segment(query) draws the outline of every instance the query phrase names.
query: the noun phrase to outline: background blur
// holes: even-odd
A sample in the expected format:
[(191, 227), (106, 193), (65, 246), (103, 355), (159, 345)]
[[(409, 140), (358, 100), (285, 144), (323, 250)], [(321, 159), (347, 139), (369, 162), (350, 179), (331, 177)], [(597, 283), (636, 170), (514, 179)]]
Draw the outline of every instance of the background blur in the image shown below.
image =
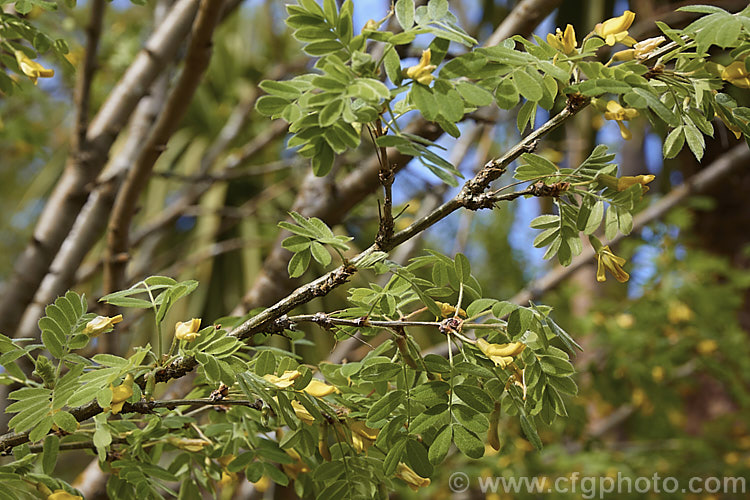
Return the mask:
[[(580, 394), (569, 403), (570, 417), (541, 432), (546, 449), (538, 454), (522, 437), (515, 420), (509, 418), (501, 451), (467, 464), (458, 454), (443, 470), (463, 471), (472, 476), (525, 476), (554, 478), (579, 472), (583, 475), (675, 476), (686, 483), (691, 476), (750, 477), (750, 202), (750, 170), (724, 177), (712, 190), (696, 196), (629, 237), (616, 251), (628, 259), (629, 283), (596, 283), (594, 262), (575, 271), (562, 285), (545, 290), (539, 301), (555, 307), (555, 319), (586, 348), (575, 360)], [(202, 286), (173, 309), (174, 321), (201, 316), (205, 323), (272, 303), (300, 284), (287, 278), (285, 253), (280, 251), (278, 222), (292, 209), (319, 217), (354, 237), (354, 247), (368, 247), (377, 229), (377, 184), (359, 186), (335, 206), (319, 206), (374, 155), (370, 144), (336, 161), (332, 178), (309, 178), (309, 165), (285, 147), (285, 124), (269, 121), (252, 110), (261, 79), (291, 77), (312, 65), (284, 24), (284, 1), (238, 1), (217, 32), (212, 61), (179, 129), (157, 163), (130, 233), (134, 246), (127, 279), (131, 283), (152, 274), (199, 280)], [(0, 97), (0, 277), (6, 295), (16, 260), (27, 245), (40, 212), (64, 168), (72, 131), (74, 71), (52, 58), (41, 61), (56, 70), (55, 78), (17, 81), (23, 90)], [(554, 269), (533, 246), (529, 220), (552, 209), (544, 198), (521, 199), (499, 210), (458, 214), (433, 227), (424, 238), (397, 250), (392, 257), (402, 262), (428, 248), (467, 254), (487, 296), (505, 300)], [(661, 161), (661, 138), (642, 118), (628, 123), (634, 139), (622, 142), (616, 123), (606, 122), (592, 109), (586, 109), (542, 143), (537, 151), (559, 164), (577, 166), (598, 141), (615, 149), (623, 175), (656, 174), (642, 205), (652, 205), (735, 146), (737, 140), (719, 122), (700, 165), (687, 149), (673, 160)], [(167, 0), (150, 1), (143, 5), (117, 0), (107, 4), (90, 107), (96, 111), (152, 31)], [(583, 2), (566, 0), (547, 3), (552, 13), (533, 23), (539, 36), (573, 23), (580, 39), (599, 22), (629, 9), (637, 13), (631, 35), (640, 40), (658, 35), (655, 19), (676, 27), (686, 26), (696, 15), (673, 12), (677, 6), (694, 3), (644, 0)], [(467, 175), (518, 140), (514, 111), (486, 110), (461, 124), (462, 138), (442, 137), (436, 141), (448, 149), (443, 153)], [(455, 193), (414, 162), (398, 174), (395, 191), (400, 226)], [(29, 13), (49, 35), (66, 39), (71, 49), (66, 58), (76, 67), (82, 56), (90, 1), (79, 1), (76, 9)], [(483, 43), (517, 3), (512, 0), (451, 1), (451, 9), (467, 32)], [(356, 360), (366, 353), (360, 344), (335, 345), (328, 332), (310, 326), (307, 336), (294, 347), (312, 363), (328, 358)], [(101, 262), (104, 236), (99, 230), (67, 286), (87, 295), (92, 302), (102, 293)], [(130, 335), (107, 347), (119, 354), (151, 340), (151, 324), (132, 313), (128, 319)], [(389, 0), (355, 0), (355, 30), (387, 14)], [(305, 306), (301, 312), (332, 311), (345, 307), (345, 288)], [(107, 169), (116, 169), (129, 148), (125, 132), (114, 143)], [(432, 486), (418, 494), (426, 498), (452, 498), (444, 478), (434, 478)], [(403, 66), (413, 65), (431, 40), (418, 38), (404, 55)], [(150, 92), (157, 108), (166, 83), (178, 70), (169, 66)], [(28, 336), (23, 323), (6, 319), (0, 329), (6, 335)], [(744, 0), (710, 2), (734, 13), (748, 4)], [(741, 105), (749, 105), (748, 91), (727, 87)], [(679, 494), (673, 498), (722, 498), (721, 494)], [(66, 472), (73, 478), (88, 461), (83, 457)], [(441, 338), (426, 334), (419, 339), (425, 350)], [(484, 498), (480, 491), (471, 489), (462, 498)], [(314, 264), (302, 280), (323, 272)], [(358, 286), (375, 277), (355, 277)], [(418, 495), (405, 488), (398, 498)], [(465, 50), (453, 43), (453, 56)], [(135, 117), (127, 131), (137, 133)], [(538, 124), (548, 116), (540, 110)]]

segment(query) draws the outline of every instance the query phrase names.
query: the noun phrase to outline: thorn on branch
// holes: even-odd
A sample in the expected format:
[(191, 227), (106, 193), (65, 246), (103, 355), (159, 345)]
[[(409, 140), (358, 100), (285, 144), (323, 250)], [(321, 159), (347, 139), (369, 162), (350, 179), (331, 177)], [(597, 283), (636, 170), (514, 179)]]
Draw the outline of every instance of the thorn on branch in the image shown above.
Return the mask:
[(591, 99), (590, 98), (579, 93), (569, 94), (567, 101), (566, 106), (571, 113), (575, 113), (584, 107), (588, 105)]
[(459, 332), (461, 331), (464, 321), (459, 317), (450, 317), (440, 322), (439, 330), (442, 334), (447, 335), (450, 333)]
[(294, 330), (295, 325), (289, 318), (286, 314), (284, 314), (270, 323), (264, 328), (263, 332), (270, 334), (283, 335), (285, 330)]
[(313, 322), (314, 322), (326, 330), (331, 330), (333, 327), (333, 323), (328, 315), (321, 312), (317, 312), (313, 317)]
[(535, 139), (526, 144), (523, 145), (523, 148), (524, 152), (529, 153), (533, 153), (536, 149), (539, 143), (539, 139)]

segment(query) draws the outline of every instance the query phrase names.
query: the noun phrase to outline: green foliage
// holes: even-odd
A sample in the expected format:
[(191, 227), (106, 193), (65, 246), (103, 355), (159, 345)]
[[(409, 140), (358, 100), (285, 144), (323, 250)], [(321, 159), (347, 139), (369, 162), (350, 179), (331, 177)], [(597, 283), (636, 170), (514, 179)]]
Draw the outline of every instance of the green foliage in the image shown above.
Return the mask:
[[(404, 266), (388, 261), (382, 246), (374, 246), (350, 262), (344, 256), (353, 237), (335, 234), (322, 220), (293, 213), (277, 226), (292, 233), (281, 245), (292, 253), (287, 269), (291, 278), (303, 276), (313, 259), (324, 268), (332, 264), (331, 248), (341, 258), (340, 268), (288, 300), (295, 306), (330, 292), (337, 283), (334, 274), (371, 269), (382, 275), (382, 282), (349, 287), (345, 309), (288, 317), (271, 308), (271, 318), (257, 326), (258, 332), (291, 341), (291, 348), (246, 344), (226, 326), (253, 320), (259, 312), (201, 328), (199, 318), (176, 326), (191, 331), (170, 337), (166, 322), (177, 301), (195, 291), (199, 282), (154, 275), (100, 299), (132, 318), (142, 309), (153, 311), (157, 349), (147, 344), (124, 357), (106, 353), (82, 356), (94, 334), (117, 335), (114, 318), (104, 318), (105, 329), (91, 327), (103, 318), (88, 312), (86, 298), (71, 291), (48, 306), (39, 324), (42, 344), (0, 336), (0, 383), (21, 385), (9, 394), (10, 428), (30, 441), (14, 447), (16, 462), (0, 467), (0, 478), (9, 488), (0, 495), (29, 496), (29, 484), (68, 489), (52, 477), (62, 449), (85, 441), (110, 475), (106, 490), (110, 497), (164, 498), (174, 494), (170, 483), (180, 482), (180, 499), (218, 492), (221, 479), (241, 473), (254, 483), (264, 477), (307, 498), (387, 498), (398, 478), (421, 487), (450, 459), (482, 460), (488, 444), (499, 450), (500, 415), (526, 439), (515, 444), (542, 450), (546, 430), (567, 415), (578, 389), (570, 356), (582, 348), (551, 316), (553, 307), (531, 303), (527, 307), (487, 296), (466, 255), (427, 251)], [(594, 33), (567, 55), (537, 36), (532, 41), (516, 36), (493, 47), (474, 48), (476, 41), (459, 28), (446, 0), (433, 0), (416, 8), (414, 0), (398, 0), (393, 7), (400, 32), (381, 31), (387, 20), (369, 22), (360, 35), (352, 33), (353, 2), (301, 0), (287, 7), (287, 24), (308, 55), (318, 58), (312, 71), (284, 81), (263, 80), (256, 111), (289, 122), (289, 147), (310, 160), (315, 176), (329, 175), (337, 158), (360, 146), (364, 130), (380, 153), (390, 147), (417, 159), (447, 185), (458, 186), (459, 170), (439, 154), (436, 143), (400, 129), (398, 119), (413, 111), (454, 137), (461, 136), (457, 124), (482, 106), (515, 109), (518, 132), (534, 126), (538, 107), (559, 114), (551, 119), (552, 127), (589, 104), (619, 124), (643, 114), (664, 137), (664, 157), (674, 157), (686, 145), (700, 160), (715, 116), (737, 131), (749, 134), (750, 111), (721, 91), (729, 78), (707, 60), (710, 47), (728, 48), (735, 61), (748, 60), (748, 10), (733, 15), (714, 7), (689, 8), (705, 15), (683, 30), (659, 26), (672, 43), (626, 62), (596, 60), (601, 41)], [(579, 166), (562, 167), (524, 147), (512, 176), (528, 188), (515, 194), (550, 198), (555, 212), (534, 218), (530, 226), (541, 231), (532, 243), (566, 266), (582, 251), (584, 235), (600, 251), (599, 231), (609, 238), (632, 231), (634, 214), (650, 179), (618, 176), (618, 168), (605, 146), (597, 146)], [(315, 322), (339, 340), (357, 335), (364, 342), (384, 333), (389, 337), (355, 362), (307, 364), (295, 349), (304, 342), (297, 322)], [(50, 49), (65, 52), (24, 20), (3, 14), (0, 35), (8, 45), (30, 57)], [(611, 348), (644, 356), (657, 343), (670, 363), (689, 363), (694, 349), (673, 349), (658, 335), (618, 335), (615, 325), (603, 323), (614, 331)], [(187, 399), (162, 405), (152, 401), (156, 382), (180, 377), (197, 366), (198, 371)], [(405, 68), (396, 48), (412, 43), (419, 34), (433, 37), (418, 64)], [(724, 376), (718, 362), (703, 358), (704, 367), (744, 398), (741, 383)], [(440, 337), (446, 351), (427, 353), (419, 341), (424, 329)], [(609, 356), (601, 363), (608, 370), (627, 370), (633, 363), (626, 357)], [(664, 312), (664, 297), (647, 297), (632, 308)], [(746, 373), (746, 358), (726, 353), (736, 372)], [(20, 13), (36, 5), (53, 9), (52, 2), (15, 1)], [(467, 48), (444, 63), (452, 42)], [(650, 322), (686, 323), (667, 314)], [(373, 58), (370, 41), (382, 44), (382, 56)], [(28, 377), (20, 361), (31, 361), (35, 371)], [(2, 61), (15, 72), (17, 65), (6, 53)], [(727, 342), (739, 350), (742, 346), (736, 335)], [(14, 39), (19, 37), (34, 45), (35, 52)], [(381, 154), (381, 174), (391, 168)], [(684, 287), (685, 302), (695, 289)], [(697, 333), (711, 325), (695, 324)], [(622, 397), (617, 387), (611, 403)], [(461, 194), (472, 194), (468, 182)]]
[(282, 242), (282, 246), (294, 254), (290, 260), (288, 266), (289, 275), (294, 278), (302, 275), (309, 265), (311, 256), (320, 264), (325, 267), (331, 263), (332, 257), (324, 245), (330, 246), (344, 260), (342, 252), (348, 251), (349, 247), (346, 243), (354, 238), (341, 235), (336, 236), (324, 222), (315, 217), (306, 219), (296, 212), (291, 212), (290, 215), (296, 224), (284, 221), (279, 222), (278, 226), (295, 234), (287, 238)]

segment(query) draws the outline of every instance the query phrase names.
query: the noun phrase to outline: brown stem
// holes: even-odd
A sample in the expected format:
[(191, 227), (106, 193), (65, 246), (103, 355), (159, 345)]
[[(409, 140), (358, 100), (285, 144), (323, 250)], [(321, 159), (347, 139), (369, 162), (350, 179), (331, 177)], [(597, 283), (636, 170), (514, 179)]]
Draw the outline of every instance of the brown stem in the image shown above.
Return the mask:
[[(378, 157), (380, 164), (378, 178), (384, 190), (384, 198), (381, 217), (377, 235), (375, 240), (377, 245), (381, 248), (387, 246), (388, 242), (393, 235), (394, 230), (393, 203), (392, 188), (395, 177), (395, 170), (390, 164), (388, 160), (388, 154), (386, 146), (378, 148)], [(379, 119), (375, 126), (375, 139), (385, 134), (386, 130), (384, 130)]]

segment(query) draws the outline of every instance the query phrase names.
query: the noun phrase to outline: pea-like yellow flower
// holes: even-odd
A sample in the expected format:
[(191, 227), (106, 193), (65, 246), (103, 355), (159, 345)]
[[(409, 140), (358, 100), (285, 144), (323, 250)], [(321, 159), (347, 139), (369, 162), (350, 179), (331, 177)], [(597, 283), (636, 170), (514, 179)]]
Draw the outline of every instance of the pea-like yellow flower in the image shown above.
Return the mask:
[(286, 450), (286, 452), (295, 462), (291, 464), (282, 464), (282, 467), (287, 476), (291, 477), (292, 479), (296, 480), (299, 474), (309, 472), (310, 470), (309, 466), (304, 462), (302, 460), (299, 454), (292, 448)]
[(636, 184), (640, 184), (642, 188), (643, 193), (647, 192), (650, 188), (646, 185), (655, 179), (655, 176), (651, 174), (632, 176), (623, 176), (619, 178), (611, 175), (603, 174), (596, 175), (596, 180), (602, 185), (608, 188), (618, 191), (623, 191)]
[[(442, 317), (447, 318), (455, 315), (456, 307), (448, 303), (442, 302), (436, 302), (440, 309)], [(459, 316), (466, 317), (466, 313), (464, 309), (459, 308), (458, 313)]]
[(326, 383), (316, 379), (312, 379), (308, 385), (303, 391), (312, 396), (320, 398), (331, 394), (338, 391), (336, 387), (326, 384)]
[(83, 497), (79, 495), (74, 495), (67, 492), (61, 489), (58, 489), (46, 497), (49, 500), (83, 500)]
[(608, 246), (603, 246), (596, 256), (598, 261), (597, 272), (597, 281), (602, 282), (606, 281), (605, 269), (610, 271), (610, 272), (619, 282), (623, 283), (628, 281), (629, 275), (621, 266), (625, 264), (626, 259), (615, 255)]
[(280, 377), (273, 374), (267, 374), (262, 377), (272, 384), (279, 388), (286, 388), (294, 384), (294, 381), (302, 375), (300, 371), (294, 370), (286, 370)]
[[(724, 124), (734, 135), (739, 140), (742, 136), (742, 132), (740, 128), (736, 124), (732, 122), (721, 107), (717, 106), (715, 111), (717, 115)], [(716, 91), (713, 92), (716, 93)]]
[(655, 176), (651, 174), (645, 175), (627, 176), (620, 177), (617, 182), (617, 191), (623, 191), (636, 184), (640, 184), (642, 188), (643, 193), (647, 192), (650, 188), (646, 185), (651, 182), (655, 179)]
[(555, 34), (547, 34), (547, 43), (556, 49), (567, 55), (571, 54), (576, 51), (577, 43), (574, 28), (572, 25), (568, 24), (566, 27), (564, 32), (557, 28)]
[(112, 414), (116, 414), (120, 412), (126, 400), (130, 398), (133, 394), (133, 387), (134, 379), (132, 374), (128, 373), (125, 378), (122, 384), (116, 387), (110, 385), (110, 389), (112, 392), (111, 406), (110, 406)]
[(699, 354), (704, 355), (709, 355), (718, 349), (718, 345), (716, 341), (712, 339), (704, 339), (698, 343), (696, 348)]
[(750, 88), (750, 74), (747, 69), (744, 61), (735, 61), (724, 68), (721, 74), (721, 78), (735, 86), (742, 88)]
[(200, 330), (201, 318), (194, 318), (187, 322), (177, 322), (175, 326), (175, 337), (179, 340), (183, 340), (191, 342), (197, 339), (199, 335), (198, 332)]
[(695, 313), (687, 305), (682, 302), (678, 301), (674, 301), (669, 304), (667, 313), (667, 317), (670, 323), (677, 324), (683, 322), (687, 322), (693, 319)]
[(54, 70), (45, 68), (37, 62), (32, 60), (23, 52), (19, 50), (15, 50), (15, 56), (20, 70), (32, 80), (35, 85), (37, 84), (37, 79), (41, 77), (47, 78), (55, 76)]
[(404, 72), (407, 77), (410, 78), (423, 85), (429, 85), (432, 81), (434, 77), (431, 73), (436, 69), (435, 65), (430, 64), (431, 56), (431, 49), (428, 48), (422, 52), (422, 55), (418, 64), (414, 66), (407, 68)]
[(627, 9), (621, 16), (609, 19), (596, 25), (595, 29), (595, 33), (603, 39), (607, 45), (612, 46), (619, 42), (632, 47), (636, 41), (628, 35), (628, 30), (634, 21), (635, 13)]
[(608, 110), (604, 113), (604, 117), (609, 120), (615, 120), (620, 128), (621, 135), (625, 140), (629, 140), (632, 138), (632, 134), (626, 126), (625, 127), (624, 121), (628, 121), (640, 115), (636, 109), (623, 107), (617, 101), (611, 100), (607, 104), (606, 109)]
[(93, 320), (89, 321), (83, 331), (83, 333), (92, 338), (99, 336), (99, 335), (112, 329), (114, 324), (120, 323), (123, 319), (121, 314), (113, 317), (99, 316), (95, 317)]
[(418, 475), (418, 474), (405, 464), (401, 462), (398, 465), (395, 474), (396, 477), (406, 482), (411, 489), (415, 491), (418, 491), (420, 487), (426, 487), (430, 485), (431, 481), (429, 478), (424, 478)]
[(302, 404), (295, 400), (291, 400), (291, 405), (298, 419), (307, 424), (310, 425), (314, 423), (315, 419), (312, 415)]
[(502, 344), (494, 344), (488, 343), (483, 337), (476, 340), (476, 347), (486, 356), (498, 366), (504, 369), (513, 362), (514, 358), (513, 357), (519, 354), (525, 349), (526, 345), (521, 342), (514, 342)]
[(168, 438), (168, 442), (172, 445), (183, 450), (191, 452), (198, 452), (202, 450), (205, 446), (209, 446), (213, 444), (212, 442), (205, 439), (187, 438), (179, 438), (174, 436)]
[(363, 421), (356, 420), (352, 420), (348, 422), (352, 433), (352, 443), (354, 448), (357, 453), (368, 450), (376, 440), (379, 432), (379, 430), (368, 428)]

